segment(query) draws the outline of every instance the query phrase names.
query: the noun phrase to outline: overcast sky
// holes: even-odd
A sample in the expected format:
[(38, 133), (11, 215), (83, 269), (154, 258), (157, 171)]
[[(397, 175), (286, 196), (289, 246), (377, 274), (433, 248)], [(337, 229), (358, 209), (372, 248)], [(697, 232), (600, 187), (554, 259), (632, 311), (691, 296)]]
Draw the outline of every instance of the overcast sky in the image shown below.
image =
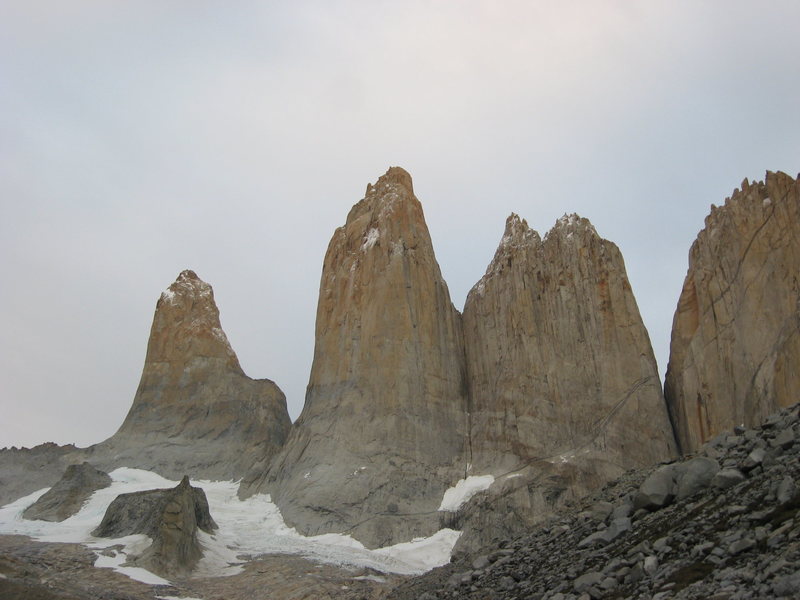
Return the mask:
[(87, 445), (112, 435), (130, 407), (140, 376), (156, 299), (184, 268), (191, 268), (214, 287), (223, 327), (249, 376), (273, 379), (286, 393), (292, 418), (299, 416), (310, 369), (319, 277), (328, 240), (366, 188), (392, 164), (411, 172), (453, 301), (458, 309), (491, 260), (509, 212), (517, 212), (543, 235), (563, 212), (579, 212), (622, 249), (631, 282), (664, 376), (671, 322), (686, 269), (688, 251), (712, 203), (721, 205), (743, 178), (762, 179), (766, 169), (800, 172), (800, 2), (711, 1), (343, 2), (64, 1), (6, 0), (0, 3), (0, 374), (0, 445), (33, 445), (46, 441)]

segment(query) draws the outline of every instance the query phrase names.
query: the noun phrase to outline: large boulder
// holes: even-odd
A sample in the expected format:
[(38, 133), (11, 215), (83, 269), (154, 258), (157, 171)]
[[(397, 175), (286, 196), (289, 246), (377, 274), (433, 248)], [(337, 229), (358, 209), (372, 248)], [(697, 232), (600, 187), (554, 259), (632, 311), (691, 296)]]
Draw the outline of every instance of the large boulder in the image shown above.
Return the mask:
[(800, 266), (800, 180), (780, 172), (767, 172), (765, 182), (743, 183), (721, 207), (713, 207), (689, 253), (689, 267), (673, 322), (670, 358), (666, 376), (665, 390), (682, 452), (692, 452), (721, 432), (739, 425), (757, 426), (768, 414), (797, 401), (800, 393), (800, 316), (800, 286), (796, 277)]
[(23, 515), (25, 519), (60, 522), (76, 514), (95, 491), (111, 486), (112, 480), (108, 474), (95, 468), (87, 462), (77, 465), (69, 465), (61, 479), (33, 504), (24, 510)]
[(142, 567), (164, 577), (179, 577), (188, 575), (202, 557), (203, 552), (197, 538), (198, 529), (210, 534), (218, 527), (210, 514), (207, 500), (203, 489), (191, 486), (188, 477), (184, 477), (177, 487), (170, 489), (156, 489), (119, 495), (108, 507), (101, 523), (91, 534), (97, 537), (117, 538), (135, 534), (144, 534), (152, 539), (152, 544), (140, 555), (129, 560), (130, 564)]
[(431, 534), (438, 526), (437, 510), (445, 490), (465, 475), (467, 437), (466, 382), (460, 315), (453, 306), (435, 256), (420, 203), (414, 194), (410, 175), (395, 166), (366, 190), (366, 196), (350, 210), (345, 224), (335, 231), (324, 259), (316, 321), (314, 358), (304, 407), (285, 446), (267, 474), (255, 474), (241, 487), (242, 496), (258, 491), (269, 491), (287, 522), (304, 533), (346, 532), (372, 548)]

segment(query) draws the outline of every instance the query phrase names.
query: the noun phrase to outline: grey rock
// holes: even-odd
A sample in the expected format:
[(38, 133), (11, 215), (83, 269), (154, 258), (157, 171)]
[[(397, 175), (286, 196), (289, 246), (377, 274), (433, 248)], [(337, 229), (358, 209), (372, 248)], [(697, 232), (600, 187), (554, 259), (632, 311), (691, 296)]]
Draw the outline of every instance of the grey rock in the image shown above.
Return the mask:
[(498, 587), (500, 590), (507, 591), (514, 589), (516, 586), (516, 581), (512, 577), (508, 576), (504, 576), (499, 579), (498, 583)]
[(646, 575), (643, 568), (642, 564), (637, 562), (631, 569), (629, 573), (625, 576), (625, 583), (637, 583), (643, 579)]
[(589, 587), (599, 585), (605, 578), (602, 572), (594, 571), (590, 571), (577, 578), (573, 583), (573, 587), (576, 592), (581, 593), (585, 592)]
[(665, 465), (652, 473), (642, 484), (639, 488), (634, 498), (633, 504), (635, 509), (656, 509), (664, 507), (674, 499), (677, 490), (676, 477), (676, 473), (678, 469), (675, 465)]
[(610, 542), (616, 539), (628, 531), (632, 530), (632, 523), (630, 518), (624, 517), (620, 517), (612, 520), (608, 528), (600, 533), (602, 534), (606, 542)]
[(736, 485), (746, 479), (745, 475), (737, 469), (733, 468), (726, 468), (719, 471), (714, 475), (711, 481), (711, 485), (715, 488), (722, 490), (727, 489)]
[(589, 512), (592, 518), (599, 521), (604, 521), (614, 512), (614, 506), (612, 503), (605, 501), (600, 501), (590, 505)]
[(668, 551), (669, 547), (669, 537), (665, 537), (658, 538), (653, 544), (653, 549), (660, 552)]
[(175, 488), (150, 490), (119, 495), (109, 506), (99, 526), (91, 534), (95, 536), (115, 538), (135, 534), (145, 534), (153, 540), (151, 545), (131, 561), (134, 565), (142, 567), (164, 577), (179, 577), (189, 575), (204, 553), (197, 538), (198, 529), (211, 534), (218, 527), (209, 512), (207, 499), (202, 489), (191, 486), (187, 476)]
[(23, 517), (27, 519), (33, 519), (60, 522), (76, 514), (95, 491), (108, 487), (112, 482), (111, 477), (106, 473), (95, 468), (87, 462), (77, 465), (70, 465), (60, 480), (33, 504), (24, 510)]
[(795, 598), (800, 594), (800, 572), (795, 573), (778, 578), (773, 585), (772, 591), (777, 596)]
[(704, 457), (696, 457), (684, 463), (682, 472), (679, 479), (677, 489), (677, 495), (678, 499), (682, 499), (687, 498), (696, 494), (709, 486), (713, 478), (720, 470), (720, 464), (715, 460)]
[(627, 500), (621, 504), (615, 507), (613, 511), (611, 516), (613, 519), (623, 517), (630, 517), (633, 512), (633, 501)]
[(658, 569), (659, 564), (658, 560), (656, 556), (647, 556), (644, 560), (643, 565), (643, 569), (646, 574), (651, 577), (655, 574)]
[(788, 475), (783, 478), (777, 488), (776, 497), (780, 504), (786, 504), (795, 496), (796, 492), (795, 481), (791, 476)]
[(755, 547), (756, 543), (754, 539), (749, 537), (745, 537), (730, 544), (728, 548), (728, 553), (731, 555), (736, 555), (751, 549), (751, 548)]
[(742, 469), (748, 471), (760, 465), (763, 461), (766, 455), (766, 451), (762, 448), (756, 448), (750, 452), (746, 458), (742, 463)]
[(465, 583), (469, 583), (472, 578), (472, 574), (470, 570), (466, 572), (459, 572), (455, 573), (448, 578), (447, 583), (448, 587), (457, 587)]
[(774, 439), (770, 441), (770, 445), (774, 447), (780, 448), (784, 450), (790, 448), (794, 444), (795, 440), (795, 435), (793, 430), (789, 427), (780, 432)]
[(584, 538), (578, 542), (577, 547), (582, 548), (606, 544), (609, 540), (607, 539), (604, 531), (599, 532), (595, 532)]
[(613, 577), (606, 577), (601, 581), (599, 585), (603, 590), (607, 590), (609, 591), (615, 589), (620, 585), (617, 579)]
[(715, 544), (712, 542), (705, 542), (696, 545), (692, 549), (692, 556), (701, 556), (706, 554), (715, 548)]
[(627, 557), (632, 557), (636, 562), (651, 552), (651, 546), (648, 540), (644, 540), (627, 550)]

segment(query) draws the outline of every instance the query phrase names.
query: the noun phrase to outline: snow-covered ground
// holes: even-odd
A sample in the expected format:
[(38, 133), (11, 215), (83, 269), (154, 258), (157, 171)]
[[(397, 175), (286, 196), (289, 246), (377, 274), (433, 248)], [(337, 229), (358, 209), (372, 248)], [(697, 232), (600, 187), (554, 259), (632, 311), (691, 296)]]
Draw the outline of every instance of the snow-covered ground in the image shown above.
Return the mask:
[(464, 479), (459, 480), (456, 485), (450, 488), (445, 492), (440, 506), (438, 510), (454, 512), (456, 511), (478, 492), (488, 489), (494, 482), (495, 478), (491, 475), (484, 475), (480, 476), (470, 476)]
[[(295, 554), (329, 564), (357, 567), (369, 567), (382, 572), (404, 574), (418, 574), (447, 563), (460, 532), (444, 528), (432, 536), (375, 550), (369, 550), (349, 536), (334, 534), (306, 537), (284, 523), (279, 511), (267, 495), (257, 495), (242, 501), (237, 498), (238, 482), (193, 481), (192, 485), (202, 487), (208, 499), (211, 514), (219, 527), (212, 536), (199, 531), (200, 541), (205, 548), (204, 557), (198, 566), (196, 575), (223, 576), (238, 573), (249, 557), (271, 553)], [(152, 542), (145, 535), (135, 535), (117, 539), (97, 538), (90, 534), (99, 524), (109, 504), (119, 494), (157, 488), (175, 487), (178, 482), (168, 480), (148, 471), (120, 467), (110, 474), (114, 483), (109, 487), (95, 492), (76, 515), (60, 523), (22, 519), (22, 512), (48, 490), (43, 489), (0, 508), (0, 533), (27, 535), (38, 541), (82, 543), (97, 551), (98, 558), (94, 566), (113, 568), (135, 579), (153, 584), (169, 583), (144, 569), (122, 566), (128, 554), (137, 555)], [(445, 493), (462, 501), (478, 489), (486, 489), (493, 482), (484, 478), (471, 477)], [(121, 544), (122, 552), (109, 548)]]

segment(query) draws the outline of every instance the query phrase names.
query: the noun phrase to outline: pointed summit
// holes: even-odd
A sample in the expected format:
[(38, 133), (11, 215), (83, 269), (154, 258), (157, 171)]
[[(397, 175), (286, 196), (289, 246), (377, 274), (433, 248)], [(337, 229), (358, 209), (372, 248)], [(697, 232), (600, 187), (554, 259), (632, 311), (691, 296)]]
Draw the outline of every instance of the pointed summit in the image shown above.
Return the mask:
[(238, 360), (220, 324), (219, 311), (215, 303), (212, 286), (199, 278), (193, 270), (183, 270), (178, 277), (161, 295), (157, 304), (146, 356), (146, 364), (169, 364), (171, 372), (179, 374), (190, 360), (198, 356), (220, 359), (231, 369), (241, 371)]
[(117, 433), (94, 449), (101, 464), (110, 448), (113, 456), (112, 465), (152, 469), (167, 477), (180, 477), (188, 473), (191, 477), (235, 479), (244, 475), (252, 463), (274, 454), (284, 441), (291, 425), (283, 393), (271, 380), (252, 380), (245, 375), (221, 325), (212, 287), (190, 270), (185, 270), (161, 295), (157, 303), (141, 380), (128, 415)]
[(438, 527), (437, 509), (445, 489), (463, 476), (465, 466), (466, 412), (464, 352), (460, 321), (439, 270), (420, 203), (414, 195), (410, 175), (395, 166), (366, 190), (366, 196), (351, 209), (344, 225), (335, 231), (324, 260), (317, 314), (314, 359), (304, 407), (286, 445), (269, 470), (266, 480), (247, 491), (269, 491), (287, 522), (307, 534), (346, 531), (369, 547), (381, 546), (433, 533)]

